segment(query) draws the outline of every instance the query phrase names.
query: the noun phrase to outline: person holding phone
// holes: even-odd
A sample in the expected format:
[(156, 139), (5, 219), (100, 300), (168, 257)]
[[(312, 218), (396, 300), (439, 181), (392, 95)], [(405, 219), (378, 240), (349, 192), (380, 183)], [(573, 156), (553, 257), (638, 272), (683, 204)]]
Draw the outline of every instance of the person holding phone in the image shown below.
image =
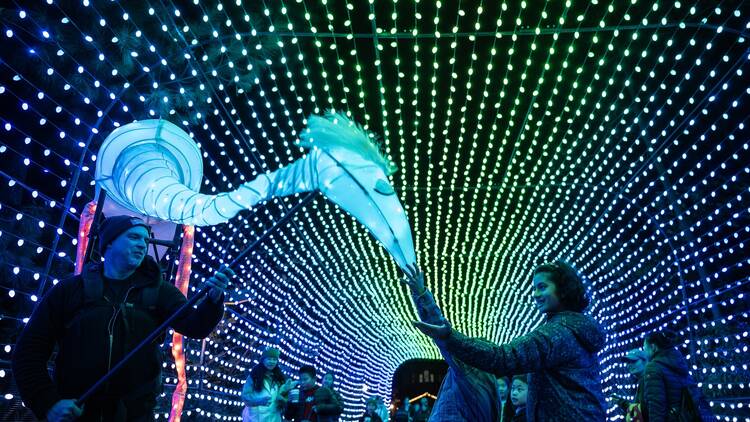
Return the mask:
[(316, 371), (314, 367), (309, 365), (304, 365), (298, 370), (299, 380), (289, 392), (287, 405), (284, 417), (294, 422), (318, 422), (318, 417), (314, 410), (315, 404), (315, 394), (318, 388), (316, 381)]

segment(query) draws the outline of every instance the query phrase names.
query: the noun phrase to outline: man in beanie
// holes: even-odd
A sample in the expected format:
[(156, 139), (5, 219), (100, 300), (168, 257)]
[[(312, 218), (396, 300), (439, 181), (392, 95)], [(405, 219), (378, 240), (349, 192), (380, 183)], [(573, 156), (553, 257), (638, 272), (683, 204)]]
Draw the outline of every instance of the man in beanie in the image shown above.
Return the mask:
[[(141, 350), (81, 407), (74, 401), (103, 376), (165, 320), (186, 302), (184, 295), (173, 285), (163, 281), (158, 263), (146, 253), (151, 228), (141, 219), (128, 216), (115, 216), (104, 220), (99, 231), (100, 249), (104, 262), (87, 264), (80, 274), (62, 281), (50, 289), (36, 308), (17, 342), (13, 358), (13, 371), (22, 399), (38, 418), (50, 421), (139, 421), (152, 420), (157, 395), (162, 391), (160, 342), (156, 341)], [(225, 267), (209, 279), (210, 290), (207, 298), (178, 318), (171, 326), (178, 332), (192, 338), (205, 338), (223, 317), (223, 297), (233, 272)], [(47, 362), (56, 346), (58, 351), (55, 360), (54, 377), (49, 377)]]

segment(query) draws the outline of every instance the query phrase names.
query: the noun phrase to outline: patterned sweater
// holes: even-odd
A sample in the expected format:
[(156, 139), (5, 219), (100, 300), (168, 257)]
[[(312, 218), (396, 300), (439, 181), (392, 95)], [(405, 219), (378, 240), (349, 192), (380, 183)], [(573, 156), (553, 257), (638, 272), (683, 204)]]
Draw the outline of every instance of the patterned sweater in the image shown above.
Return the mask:
[(482, 339), (468, 337), (454, 330), (444, 339), (435, 341), (454, 358), (483, 371), (499, 376), (508, 376), (529, 373), (529, 388), (527, 402), (527, 421), (591, 422), (604, 421), (606, 416), (605, 403), (600, 380), (600, 366), (597, 354), (605, 343), (606, 337), (600, 325), (591, 317), (580, 313), (567, 311), (550, 315), (544, 323), (529, 333), (501, 346)]

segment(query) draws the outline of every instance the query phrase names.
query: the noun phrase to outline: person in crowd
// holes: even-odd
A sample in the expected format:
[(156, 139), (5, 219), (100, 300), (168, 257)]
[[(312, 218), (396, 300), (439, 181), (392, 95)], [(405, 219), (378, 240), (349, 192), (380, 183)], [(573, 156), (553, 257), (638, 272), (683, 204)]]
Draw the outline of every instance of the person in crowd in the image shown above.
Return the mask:
[[(99, 229), (99, 245), (104, 261), (87, 264), (79, 274), (64, 280), (51, 288), (37, 306), (17, 342), (12, 365), (14, 376), (24, 403), (37, 417), (51, 422), (76, 420), (137, 421), (152, 420), (157, 396), (162, 390), (160, 341), (154, 341), (140, 351), (100, 389), (84, 403), (77, 403), (75, 399), (81, 396), (154, 330), (186, 302), (186, 298), (174, 285), (163, 280), (159, 264), (146, 253), (151, 228), (140, 218), (122, 215), (105, 219)], [(172, 323), (174, 330), (188, 337), (205, 338), (223, 317), (223, 298), (230, 279), (234, 274), (231, 269), (223, 268), (208, 280), (209, 292), (196, 307), (190, 308)], [(47, 364), (55, 347), (57, 351), (53, 377), (48, 374)]]
[(413, 422), (426, 422), (430, 418), (431, 412), (428, 401), (427, 397), (422, 397), (419, 401), (417, 405), (415, 405), (414, 410), (412, 414), (412, 418)]
[[(582, 278), (572, 266), (560, 261), (536, 267), (532, 281), (533, 298), (538, 310), (545, 315), (545, 322), (529, 333), (502, 345), (494, 344), (483, 339), (470, 338), (453, 329), (446, 319), (437, 324), (420, 321), (413, 323), (416, 327), (443, 347), (455, 358), (478, 369), (492, 373), (496, 376), (505, 376), (529, 373), (527, 411), (528, 421), (605, 421), (605, 405), (600, 379), (600, 367), (597, 354), (604, 346), (606, 337), (600, 325), (591, 317), (582, 313), (590, 304)], [(431, 295), (425, 286), (423, 273), (415, 265), (408, 270), (405, 282), (416, 296)], [(560, 409), (566, 409), (561, 415)]]
[(515, 409), (514, 414), (511, 420), (513, 422), (526, 422), (527, 418), (526, 410), (527, 402), (528, 384), (526, 375), (514, 375), (511, 388), (511, 401)]
[(367, 400), (366, 405), (366, 409), (364, 413), (358, 420), (360, 422), (383, 422), (381, 418), (377, 412), (377, 405), (379, 400), (376, 396), (372, 396)]
[(410, 411), (410, 399), (407, 395), (401, 402), (398, 408), (394, 413), (393, 422), (412, 422)]
[(643, 375), (648, 358), (645, 352), (641, 349), (633, 349), (626, 354), (625, 358), (628, 372), (633, 378), (636, 384), (636, 390), (634, 400), (630, 401), (622, 397), (615, 395), (613, 397), (617, 405), (622, 409), (625, 414), (627, 422), (634, 421), (644, 421), (643, 413), (641, 408), (641, 404), (643, 400)]
[(242, 393), (242, 399), (245, 404), (242, 414), (242, 422), (281, 422), (283, 410), (286, 406), (285, 389), (285, 377), (278, 366), (280, 350), (270, 347), (264, 350), (261, 360), (251, 371), (244, 385)]
[(500, 402), (499, 410), (500, 412), (498, 419), (499, 422), (509, 422), (514, 414), (513, 406), (510, 399), (511, 387), (511, 382), (509, 377), (504, 376), (496, 378), (497, 391)]
[[(316, 381), (316, 371), (314, 367), (309, 365), (300, 366), (299, 373), (299, 382), (294, 388), (290, 388), (287, 405), (284, 417), (294, 422), (317, 422), (318, 418), (313, 408), (316, 406), (315, 399), (315, 394), (318, 388)], [(285, 389), (290, 387), (288, 385)]]
[(697, 384), (689, 373), (687, 361), (677, 349), (679, 338), (675, 332), (668, 330), (651, 332), (644, 338), (644, 350), (649, 358), (644, 370), (643, 393), (641, 408), (647, 421), (652, 422), (658, 422), (682, 420), (679, 415), (695, 421), (708, 421), (713, 419), (709, 405)]
[(334, 385), (335, 378), (333, 374), (329, 372), (324, 375), (322, 379), (322, 386), (316, 390), (314, 396), (315, 404), (312, 410), (316, 413), (318, 422), (337, 422), (344, 409), (343, 402), (341, 395), (335, 390)]
[(377, 405), (376, 412), (380, 417), (382, 422), (389, 422), (390, 418), (390, 413), (383, 400), (379, 398), (377, 398)]

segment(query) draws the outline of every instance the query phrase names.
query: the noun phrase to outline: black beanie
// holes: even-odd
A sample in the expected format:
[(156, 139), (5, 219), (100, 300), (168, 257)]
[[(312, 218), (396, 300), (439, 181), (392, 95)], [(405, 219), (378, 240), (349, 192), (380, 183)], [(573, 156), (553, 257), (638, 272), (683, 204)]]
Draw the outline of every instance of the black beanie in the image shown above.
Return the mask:
[(104, 254), (106, 247), (120, 235), (131, 228), (138, 226), (144, 227), (150, 231), (150, 227), (144, 221), (139, 218), (125, 215), (119, 215), (106, 218), (99, 226), (99, 239), (100, 253)]

